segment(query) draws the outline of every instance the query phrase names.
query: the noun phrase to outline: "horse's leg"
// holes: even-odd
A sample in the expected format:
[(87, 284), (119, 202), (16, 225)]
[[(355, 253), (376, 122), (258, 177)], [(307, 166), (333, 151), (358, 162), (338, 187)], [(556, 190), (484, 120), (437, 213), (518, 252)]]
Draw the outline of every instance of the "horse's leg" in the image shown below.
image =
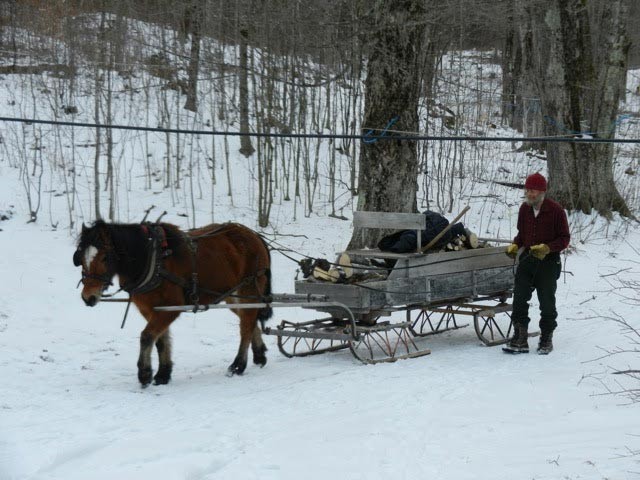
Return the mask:
[(240, 318), (240, 343), (238, 352), (233, 362), (228, 368), (228, 375), (231, 376), (235, 374), (242, 374), (246, 368), (247, 363), (248, 351), (249, 346), (252, 340), (255, 329), (257, 326), (257, 312), (254, 310), (233, 310)]
[(171, 358), (172, 349), (171, 338), (169, 328), (156, 340), (156, 347), (159, 359), (159, 367), (154, 379), (154, 383), (157, 385), (167, 384), (171, 379), (172, 367), (173, 366)]
[(259, 365), (263, 368), (267, 361), (266, 354), (267, 348), (263, 341), (262, 334), (261, 330), (259, 325), (256, 325), (253, 333), (252, 340), (251, 344), (253, 353), (253, 360), (254, 364)]
[(174, 312), (152, 312), (147, 318), (147, 325), (141, 333), (140, 340), (140, 352), (138, 362), (138, 378), (141, 384), (145, 386), (151, 383), (153, 373), (151, 365), (151, 353), (154, 345), (160, 336), (166, 332), (169, 326), (180, 313)]

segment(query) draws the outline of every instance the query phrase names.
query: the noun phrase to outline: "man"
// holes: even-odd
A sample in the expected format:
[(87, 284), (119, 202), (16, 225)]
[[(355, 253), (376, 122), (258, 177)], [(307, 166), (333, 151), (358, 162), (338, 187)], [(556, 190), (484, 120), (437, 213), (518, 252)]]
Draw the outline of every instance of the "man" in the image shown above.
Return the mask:
[(528, 353), (528, 326), (530, 319), (528, 315), (529, 303), (534, 289), (536, 290), (540, 305), (541, 317), (539, 325), (541, 333), (537, 352), (541, 354), (548, 354), (553, 350), (552, 338), (557, 316), (555, 295), (557, 286), (556, 282), (560, 275), (561, 269), (560, 252), (569, 246), (570, 236), (566, 213), (558, 203), (545, 197), (547, 186), (546, 178), (537, 172), (527, 178), (525, 184), (525, 201), (520, 207), (517, 225), (518, 233), (505, 252), (513, 258), (519, 257), (515, 278), (512, 318), (514, 335), (503, 350), (509, 353)]

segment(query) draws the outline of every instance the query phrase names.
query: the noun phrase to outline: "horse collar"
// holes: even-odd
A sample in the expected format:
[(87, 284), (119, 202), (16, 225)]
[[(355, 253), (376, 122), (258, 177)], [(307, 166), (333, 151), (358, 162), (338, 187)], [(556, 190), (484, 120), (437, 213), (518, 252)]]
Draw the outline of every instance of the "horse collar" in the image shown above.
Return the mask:
[(147, 239), (147, 259), (145, 268), (139, 279), (134, 284), (123, 287), (130, 295), (146, 293), (158, 287), (162, 281), (162, 274), (164, 270), (162, 267), (162, 259), (168, 256), (172, 253), (168, 248), (168, 243), (165, 230), (162, 226), (150, 224), (142, 224), (141, 228)]
[(166, 237), (166, 233), (164, 229), (161, 225), (152, 225), (150, 230), (150, 225), (146, 224), (142, 224), (141, 227), (145, 236), (150, 240), (154, 234), (159, 235), (160, 241), (160, 247), (164, 250), (168, 249), (168, 242)]

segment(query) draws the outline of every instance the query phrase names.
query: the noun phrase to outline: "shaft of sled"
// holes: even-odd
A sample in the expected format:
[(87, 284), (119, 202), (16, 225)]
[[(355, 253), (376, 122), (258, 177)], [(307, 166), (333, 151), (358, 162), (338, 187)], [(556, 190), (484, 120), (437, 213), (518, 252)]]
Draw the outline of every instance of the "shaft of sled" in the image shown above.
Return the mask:
[[(298, 302), (302, 304), (301, 306), (307, 305), (310, 302), (322, 302), (327, 300), (327, 296), (318, 294), (288, 294), (273, 294), (268, 298), (274, 302), (286, 302), (288, 305), (291, 302)], [(129, 302), (129, 298), (102, 298), (100, 302), (125, 303)], [(262, 308), (267, 305), (265, 303), (260, 307), (238, 307), (241, 308)], [(225, 308), (237, 308), (233, 307), (228, 306)], [(225, 307), (217, 307), (221, 309)]]
[(277, 302), (267, 303), (262, 302), (258, 303), (240, 303), (197, 305), (162, 306), (155, 307), (154, 311), (171, 311), (198, 312), (216, 309), (257, 309), (270, 307), (275, 308), (311, 307), (324, 307), (334, 305), (330, 302)]

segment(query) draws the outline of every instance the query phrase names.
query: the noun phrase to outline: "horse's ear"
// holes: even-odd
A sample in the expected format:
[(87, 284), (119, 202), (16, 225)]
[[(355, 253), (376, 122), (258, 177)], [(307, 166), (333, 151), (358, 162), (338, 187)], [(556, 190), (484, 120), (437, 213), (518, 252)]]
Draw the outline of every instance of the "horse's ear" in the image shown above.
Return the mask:
[(82, 224), (82, 233), (86, 232), (88, 229), (84, 222)]
[(81, 253), (79, 247), (74, 253), (73, 258), (73, 262), (76, 267), (81, 265), (82, 264), (81, 257)]

